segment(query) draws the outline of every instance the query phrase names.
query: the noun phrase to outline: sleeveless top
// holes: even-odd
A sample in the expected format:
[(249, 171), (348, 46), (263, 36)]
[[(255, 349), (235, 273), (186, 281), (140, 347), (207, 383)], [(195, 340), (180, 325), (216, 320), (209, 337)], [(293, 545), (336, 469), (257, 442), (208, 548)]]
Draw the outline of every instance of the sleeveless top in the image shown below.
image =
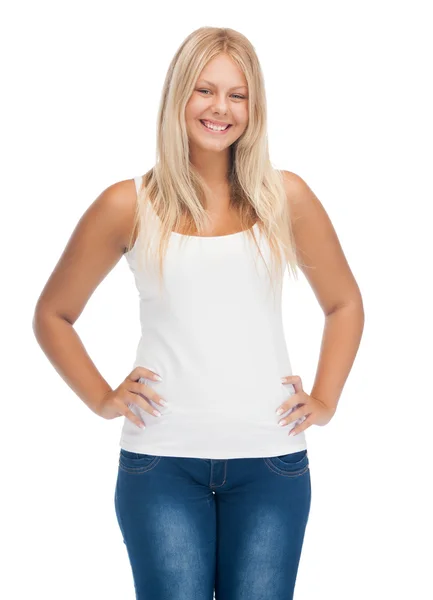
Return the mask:
[[(279, 420), (291, 413), (296, 407), (278, 416), (275, 409), (295, 391), (292, 384), (283, 384), (280, 377), (292, 374), (284, 335), (281, 308), (282, 278), (287, 268), (282, 273), (276, 293), (272, 290), (269, 274), (253, 240), (249, 240), (246, 231), (214, 237), (192, 236), (171, 232), (165, 259), (163, 295), (160, 295), (158, 270), (138, 268), (137, 241), (125, 257), (134, 276), (139, 296), (141, 334), (133, 367), (143, 366), (160, 375), (162, 382), (141, 378), (140, 382), (153, 388), (168, 402), (165, 408), (146, 398), (150, 405), (162, 413), (160, 417), (154, 416), (132, 402), (127, 406), (144, 421), (146, 426), (143, 430), (124, 416), (119, 447), (132, 452), (166, 456), (214, 459), (270, 457), (299, 451), (307, 448), (304, 430), (293, 437), (287, 433), (305, 417), (282, 427), (278, 426)], [(255, 223), (254, 228), (263, 256), (269, 261), (271, 247)], [(150, 202), (150, 210), (158, 227), (161, 222)], [(142, 185), (142, 176), (134, 177), (137, 193)]]

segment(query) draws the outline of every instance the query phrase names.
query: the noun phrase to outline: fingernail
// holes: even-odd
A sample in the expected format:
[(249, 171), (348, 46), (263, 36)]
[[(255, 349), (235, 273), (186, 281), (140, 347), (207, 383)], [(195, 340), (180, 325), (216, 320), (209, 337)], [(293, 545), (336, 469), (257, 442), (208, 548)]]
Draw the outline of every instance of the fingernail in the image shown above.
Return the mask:
[(161, 415), (161, 414), (158, 410), (154, 409), (153, 412), (154, 415), (158, 417), (162, 416)]
[(279, 408), (276, 412), (277, 415), (279, 415), (283, 413), (284, 411), (284, 409), (283, 408)]
[(153, 379), (158, 381), (162, 381), (162, 379), (159, 375), (155, 374), (153, 375)]
[(284, 420), (281, 421), (277, 424), (280, 426), (284, 426), (286, 423), (286, 421)]
[(161, 398), (159, 401), (159, 402), (162, 406), (166, 406), (168, 403), (167, 401)]
[(281, 382), (285, 383), (284, 382), (286, 381), (286, 377), (281, 377)]

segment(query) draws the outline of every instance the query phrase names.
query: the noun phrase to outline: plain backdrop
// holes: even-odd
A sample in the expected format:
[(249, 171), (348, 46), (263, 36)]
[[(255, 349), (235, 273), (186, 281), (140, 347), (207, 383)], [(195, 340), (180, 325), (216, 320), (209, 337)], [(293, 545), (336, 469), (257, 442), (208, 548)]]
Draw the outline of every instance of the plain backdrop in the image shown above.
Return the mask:
[[(53, 2), (5, 2), (1, 9), (2, 91), (1, 102), (2, 289), (1, 548), (3, 557), (0, 596), (11, 600), (43, 596), (45, 600), (132, 600), (135, 596), (127, 552), (115, 517), (114, 498), (122, 418), (107, 422), (89, 410), (58, 375), (33, 337), (32, 322), (35, 303), (81, 215), (99, 194), (112, 183), (143, 174), (155, 163), (156, 119), (163, 81), (172, 56), (189, 32), (203, 25), (232, 27), (249, 37), (259, 55), (266, 83), (271, 161), (275, 167), (293, 171), (305, 179), (326, 208), (363, 296), (366, 318), (362, 343), (331, 423), (307, 429), (312, 487), (312, 503), (296, 585), (295, 600), (432, 599), (432, 536), (432, 305), (431, 280), (432, 246), (432, 36), (427, 2), (291, 2), (182, 2), (97, 1)], [(137, 290), (124, 257), (94, 292), (75, 326), (93, 361), (113, 388), (131, 371), (140, 334)], [(322, 311), (302, 272), (296, 284), (286, 276), (283, 299), (285, 332), (294, 375), (300, 375), (309, 394), (314, 379), (324, 322)]]

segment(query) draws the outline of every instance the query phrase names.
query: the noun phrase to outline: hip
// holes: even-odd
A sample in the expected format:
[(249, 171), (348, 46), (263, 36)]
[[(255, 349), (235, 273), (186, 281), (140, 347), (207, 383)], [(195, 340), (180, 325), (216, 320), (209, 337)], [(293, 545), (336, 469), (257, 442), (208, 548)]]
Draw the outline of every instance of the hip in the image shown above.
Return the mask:
[(219, 459), (242, 458), (254, 458), (276, 456), (301, 451), (307, 448), (305, 433), (301, 432), (294, 436), (288, 436), (291, 426), (279, 427), (276, 420), (272, 421), (247, 419), (243, 421), (219, 417), (201, 416), (189, 417), (185, 415), (164, 415), (160, 417), (153, 417), (152, 425), (141, 429), (125, 417), (119, 445), (125, 450), (138, 453), (191, 458)]

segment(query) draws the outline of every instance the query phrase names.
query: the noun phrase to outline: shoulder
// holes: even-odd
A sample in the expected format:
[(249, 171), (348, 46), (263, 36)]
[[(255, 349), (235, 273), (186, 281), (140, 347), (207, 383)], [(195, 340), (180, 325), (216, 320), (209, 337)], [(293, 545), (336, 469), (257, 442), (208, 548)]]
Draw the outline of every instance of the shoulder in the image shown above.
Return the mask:
[(293, 172), (285, 170), (281, 170), (288, 200), (291, 206), (294, 208), (302, 202), (307, 202), (309, 198), (311, 199), (312, 195), (312, 191), (304, 179), (299, 175)]
[(362, 302), (358, 285), (352, 273), (336, 232), (330, 218), (321, 202), (301, 176), (285, 171), (283, 173), (288, 200), (290, 205), (291, 219), (294, 224), (294, 236), (300, 267), (311, 286), (325, 314), (329, 315), (338, 307)]
[(136, 188), (134, 179), (128, 179), (113, 183), (103, 190), (95, 201), (101, 208), (105, 208), (109, 212), (117, 213), (118, 216), (134, 212), (137, 198)]
[(301, 176), (291, 171), (281, 170), (282, 174), (291, 216), (292, 224), (298, 226), (305, 220), (314, 213), (324, 210), (321, 203), (311, 188)]
[(125, 250), (127, 248), (133, 228), (137, 201), (137, 193), (134, 179), (128, 179), (113, 183), (103, 190), (93, 203), (92, 207), (96, 217), (101, 224), (107, 226), (114, 232), (119, 243)]

